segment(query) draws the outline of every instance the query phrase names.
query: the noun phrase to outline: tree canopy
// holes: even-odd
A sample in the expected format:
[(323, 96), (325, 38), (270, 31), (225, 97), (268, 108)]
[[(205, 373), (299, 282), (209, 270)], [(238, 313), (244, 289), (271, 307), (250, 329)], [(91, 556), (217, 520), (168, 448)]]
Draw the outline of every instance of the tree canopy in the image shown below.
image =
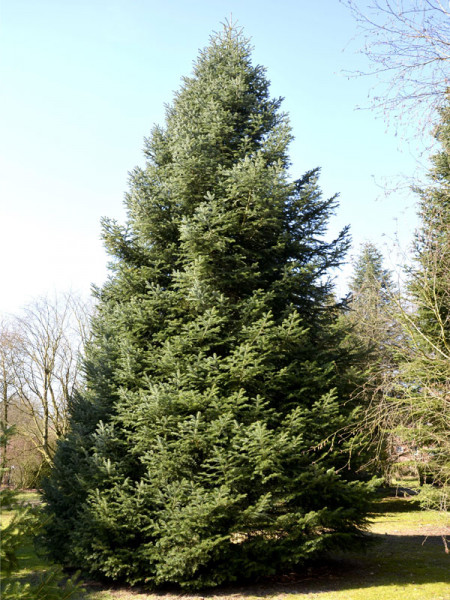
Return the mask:
[(450, 109), (448, 105), (440, 111), (441, 122), (434, 133), (441, 149), (431, 158), (430, 186), (417, 190), (420, 198), (419, 210), (420, 224), (415, 240), (415, 261), (409, 272), (409, 302), (415, 311), (403, 311), (404, 326), (408, 334), (408, 351), (402, 365), (403, 389), (410, 408), (410, 424), (407, 431), (420, 449), (421, 470), (429, 475), (437, 490), (425, 489), (422, 493), (425, 503), (445, 510), (449, 507), (450, 484), (450, 444), (449, 440), (450, 420), (449, 416), (450, 382), (450, 157)]
[(186, 77), (167, 110), (165, 127), (154, 127), (145, 144), (146, 165), (131, 172), (125, 227), (105, 219), (104, 240), (112, 258), (110, 280), (97, 292), (99, 304), (85, 363), (86, 389), (72, 400), (70, 434), (58, 445), (53, 472), (45, 487), (47, 510), (53, 517), (46, 530), (47, 543), (58, 558), (114, 579), (158, 585), (170, 582), (189, 587), (207, 586), (288, 569), (332, 546), (344, 546), (359, 535), (367, 510), (367, 488), (349, 467), (345, 441), (335, 434), (352, 419), (353, 404), (348, 401), (354, 381), (338, 320), (340, 309), (333, 297), (330, 270), (339, 265), (350, 242), (345, 228), (335, 240), (326, 239), (327, 224), (338, 199), (321, 197), (317, 168), (290, 182), (287, 149), (292, 136), (287, 117), (280, 109), (282, 99), (271, 99), (264, 68), (251, 64), (251, 47), (240, 30), (227, 24), (200, 53), (190, 77)]

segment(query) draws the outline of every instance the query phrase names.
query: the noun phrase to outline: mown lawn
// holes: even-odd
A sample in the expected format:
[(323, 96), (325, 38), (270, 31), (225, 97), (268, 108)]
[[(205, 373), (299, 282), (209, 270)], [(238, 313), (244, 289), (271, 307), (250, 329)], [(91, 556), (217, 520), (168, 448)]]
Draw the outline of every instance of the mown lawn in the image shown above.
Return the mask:
[[(49, 563), (42, 557), (37, 555), (34, 545), (33, 540), (30, 539), (25, 545), (21, 547), (19, 554), (19, 569), (13, 576), (28, 581), (35, 581), (48, 570)], [(17, 500), (26, 504), (37, 505), (41, 501), (39, 493), (35, 492), (22, 492), (17, 495)], [(1, 508), (1, 527), (5, 527), (9, 524), (13, 517), (13, 513), (5, 510)], [(0, 534), (0, 544), (1, 542), (1, 532)], [(0, 597), (1, 600), (1, 592)]]
[[(86, 582), (79, 600), (204, 600), (250, 600), (254, 598), (269, 598), (287, 600), (450, 600), (450, 554), (445, 553), (442, 535), (450, 536), (450, 516), (433, 511), (422, 511), (410, 496), (381, 499), (375, 507), (370, 536), (373, 542), (365, 552), (342, 553), (309, 567), (303, 572), (265, 581), (253, 586), (235, 586), (198, 594), (179, 594), (175, 592), (148, 593), (142, 590), (104, 586), (91, 581)], [(44, 571), (49, 566), (42, 557), (37, 556), (31, 542), (20, 552), (21, 567), (18, 577), (31, 579)], [(22, 499), (36, 501), (36, 496), (26, 496)], [(1, 519), (10, 517), (6, 512)]]

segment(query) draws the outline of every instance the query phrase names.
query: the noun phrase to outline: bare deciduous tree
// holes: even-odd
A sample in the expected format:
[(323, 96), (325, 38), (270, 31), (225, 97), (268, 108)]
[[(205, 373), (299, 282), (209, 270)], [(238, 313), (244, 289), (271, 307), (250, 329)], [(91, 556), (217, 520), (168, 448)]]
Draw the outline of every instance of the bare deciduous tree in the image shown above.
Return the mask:
[[(24, 309), (23, 314), (15, 318), (15, 326), (19, 334), (20, 343), (13, 362), (14, 381), (17, 391), (18, 407), (29, 419), (24, 419), (25, 427), (19, 428), (22, 434), (30, 438), (46, 462), (51, 462), (55, 448), (56, 440), (67, 432), (69, 401), (81, 379), (81, 369), (80, 358), (89, 330), (88, 324), (90, 312), (86, 303), (70, 294), (51, 301), (47, 298), (41, 298)], [(33, 424), (31, 429), (29, 425), (30, 417)]]
[(367, 4), (354, 0), (340, 0), (350, 9), (356, 20), (364, 40), (362, 51), (368, 58), (371, 66), (367, 71), (358, 71), (355, 75), (377, 75), (380, 83), (374, 87), (372, 97), (374, 107), (383, 109), (387, 120), (406, 116), (411, 122), (420, 123), (422, 132), (427, 131), (438, 110), (445, 106), (450, 74), (450, 6), (449, 1), (435, 0), (373, 0)]
[[(17, 389), (15, 384), (14, 367), (15, 358), (18, 350), (19, 338), (11, 323), (4, 319), (0, 323), (0, 395), (1, 413), (0, 420), (6, 430), (10, 424), (10, 411), (16, 396)], [(2, 437), (0, 468), (4, 473), (7, 465), (7, 435)]]

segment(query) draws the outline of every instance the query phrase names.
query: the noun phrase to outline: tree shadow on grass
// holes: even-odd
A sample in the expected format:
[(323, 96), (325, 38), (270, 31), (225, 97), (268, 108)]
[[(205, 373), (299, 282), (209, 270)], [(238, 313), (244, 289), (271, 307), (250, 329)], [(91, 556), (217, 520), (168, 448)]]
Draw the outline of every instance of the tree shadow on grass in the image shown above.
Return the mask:
[[(370, 544), (365, 553), (361, 552), (342, 553), (307, 569), (306, 573), (291, 574), (291, 582), (273, 582), (278, 589), (275, 593), (292, 594), (302, 594), (371, 588), (379, 586), (399, 586), (411, 584), (418, 585), (436, 583), (450, 583), (450, 556), (445, 554), (441, 536), (437, 535), (430, 536), (371, 534), (370, 538), (374, 543)], [(261, 595), (267, 595), (274, 593), (273, 589)]]
[(403, 513), (414, 512), (422, 510), (420, 505), (418, 501), (414, 499), (410, 499), (406, 500), (404, 498), (396, 497), (386, 497), (381, 500), (375, 503), (372, 509), (372, 514), (395, 513)]
[(437, 535), (430, 536), (370, 534), (371, 542), (366, 551), (341, 553), (320, 561), (288, 574), (264, 578), (255, 584), (245, 583), (205, 590), (193, 593), (170, 588), (154, 592), (142, 589), (128, 589), (130, 596), (126, 595), (125, 589), (119, 586), (106, 588), (96, 585), (95, 590), (107, 589), (119, 598), (139, 600), (139, 592), (143, 593), (143, 598), (180, 599), (227, 599), (238, 600), (239, 597), (264, 597), (282, 594), (284, 596), (313, 594), (372, 588), (380, 586), (398, 586), (430, 584), (450, 584), (450, 555), (445, 554), (441, 536)]

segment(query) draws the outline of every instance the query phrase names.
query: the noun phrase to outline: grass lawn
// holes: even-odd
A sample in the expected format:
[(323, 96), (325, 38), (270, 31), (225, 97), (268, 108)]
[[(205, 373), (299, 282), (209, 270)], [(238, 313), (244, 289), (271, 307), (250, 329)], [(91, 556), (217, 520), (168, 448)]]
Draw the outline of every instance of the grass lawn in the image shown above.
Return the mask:
[[(433, 511), (421, 511), (411, 497), (391, 497), (380, 500), (375, 507), (370, 536), (373, 541), (365, 552), (342, 553), (307, 569), (302, 573), (268, 580), (257, 585), (228, 587), (198, 594), (178, 594), (174, 592), (147, 593), (136, 589), (108, 587), (88, 581), (79, 600), (205, 600), (250, 600), (254, 598), (269, 598), (286, 600), (450, 600), (450, 554), (445, 553), (442, 535), (450, 536), (450, 516)], [(48, 565), (42, 557), (38, 557), (31, 543), (21, 551), (21, 569), (18, 576), (28, 578), (45, 571)], [(36, 501), (36, 496), (27, 495), (22, 499)], [(9, 515), (5, 513), (1, 517), (8, 519)]]
[[(30, 539), (27, 544), (23, 545), (18, 553), (19, 559), (19, 570), (13, 574), (15, 578), (28, 581), (36, 581), (39, 577), (45, 573), (49, 565), (47, 561), (37, 555), (34, 546), (33, 541)], [(17, 500), (26, 504), (34, 505), (39, 504), (41, 500), (39, 493), (27, 491), (28, 492), (21, 492), (17, 494)], [(13, 512), (7, 511), (1, 507), (1, 527), (5, 527), (9, 524), (13, 517)], [(1, 542), (1, 532), (0, 534), (0, 544)], [(1, 592), (0, 597), (1, 600)]]

